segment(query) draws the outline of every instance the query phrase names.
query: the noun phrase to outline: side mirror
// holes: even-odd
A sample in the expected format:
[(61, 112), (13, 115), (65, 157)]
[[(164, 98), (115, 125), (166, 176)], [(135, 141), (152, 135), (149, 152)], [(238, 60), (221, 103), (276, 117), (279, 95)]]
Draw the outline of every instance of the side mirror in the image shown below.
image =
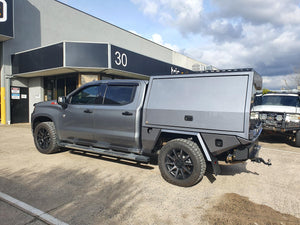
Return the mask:
[(61, 96), (57, 98), (57, 103), (63, 107), (63, 108), (67, 108), (67, 104), (68, 106), (67, 101), (65, 96)]

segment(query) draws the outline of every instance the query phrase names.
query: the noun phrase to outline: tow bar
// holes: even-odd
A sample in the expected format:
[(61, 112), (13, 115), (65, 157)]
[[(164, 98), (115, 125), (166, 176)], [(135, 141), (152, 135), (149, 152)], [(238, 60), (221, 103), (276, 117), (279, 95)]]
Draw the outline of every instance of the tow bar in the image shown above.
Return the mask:
[(264, 163), (266, 165), (271, 166), (272, 164), (270, 159), (269, 158), (267, 162), (264, 161), (264, 159), (257, 157), (250, 160), (253, 162), (260, 163)]

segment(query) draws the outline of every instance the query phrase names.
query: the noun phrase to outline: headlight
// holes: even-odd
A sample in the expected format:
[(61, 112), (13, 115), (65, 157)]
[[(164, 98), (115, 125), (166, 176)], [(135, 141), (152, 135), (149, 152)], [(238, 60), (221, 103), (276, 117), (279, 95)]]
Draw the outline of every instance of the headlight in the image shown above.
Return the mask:
[(300, 121), (300, 114), (286, 114), (286, 116), (285, 120), (288, 122), (294, 122), (299, 123)]
[(257, 112), (251, 112), (250, 117), (251, 120), (258, 120), (259, 118), (259, 113)]
[(262, 120), (266, 120), (267, 118), (267, 114), (260, 114), (260, 119)]
[(276, 118), (277, 121), (282, 121), (283, 120), (283, 116), (281, 115), (277, 115)]

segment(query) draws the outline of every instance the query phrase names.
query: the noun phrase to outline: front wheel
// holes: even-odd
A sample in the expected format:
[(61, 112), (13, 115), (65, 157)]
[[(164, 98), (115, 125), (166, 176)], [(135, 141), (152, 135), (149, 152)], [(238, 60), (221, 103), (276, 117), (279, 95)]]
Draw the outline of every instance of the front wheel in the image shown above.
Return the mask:
[(202, 179), (204, 174), (206, 170), (206, 162), (202, 153), (200, 149), (196, 143), (190, 140), (184, 139), (175, 139), (170, 141), (165, 145), (162, 148), (158, 157), (158, 162), (160, 171), (163, 178), (168, 182), (175, 185), (185, 187), (189, 187), (194, 185), (198, 183)]
[(44, 154), (49, 154), (57, 152), (59, 149), (57, 141), (57, 137), (55, 127), (53, 123), (54, 122), (42, 122), (37, 125), (34, 131), (34, 141), (35, 145), (39, 152), (43, 153)]

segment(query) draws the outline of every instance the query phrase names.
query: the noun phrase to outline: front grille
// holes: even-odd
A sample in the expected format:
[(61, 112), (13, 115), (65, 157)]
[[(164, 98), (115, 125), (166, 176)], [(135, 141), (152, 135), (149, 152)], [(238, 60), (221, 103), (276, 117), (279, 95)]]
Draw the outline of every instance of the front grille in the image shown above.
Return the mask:
[[(269, 127), (282, 128), (284, 121), (284, 113), (265, 112), (264, 112), (262, 113), (260, 113), (260, 119), (262, 123), (263, 127)], [(278, 118), (280, 119), (277, 119)]]

